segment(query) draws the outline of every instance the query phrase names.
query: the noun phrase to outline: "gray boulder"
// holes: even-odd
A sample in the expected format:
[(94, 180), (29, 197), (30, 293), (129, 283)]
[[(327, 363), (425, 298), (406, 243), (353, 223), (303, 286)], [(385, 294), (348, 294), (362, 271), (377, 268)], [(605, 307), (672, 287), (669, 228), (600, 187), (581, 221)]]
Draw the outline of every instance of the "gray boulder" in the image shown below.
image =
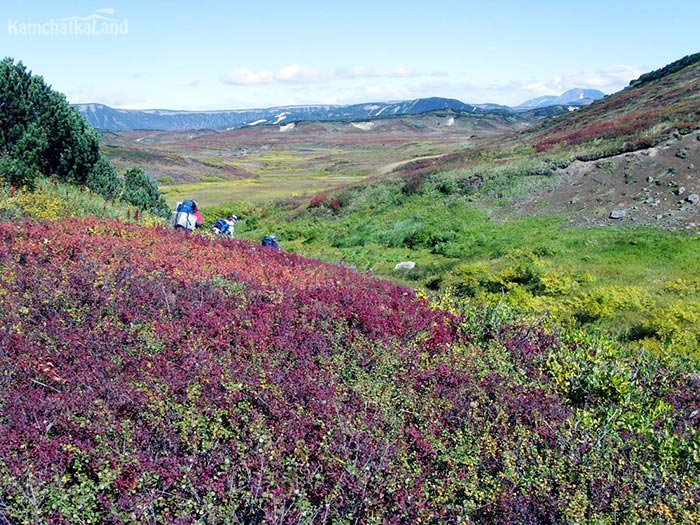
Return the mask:
[(626, 211), (624, 210), (614, 210), (610, 212), (609, 218), (612, 219), (621, 219), (625, 217), (626, 215)]

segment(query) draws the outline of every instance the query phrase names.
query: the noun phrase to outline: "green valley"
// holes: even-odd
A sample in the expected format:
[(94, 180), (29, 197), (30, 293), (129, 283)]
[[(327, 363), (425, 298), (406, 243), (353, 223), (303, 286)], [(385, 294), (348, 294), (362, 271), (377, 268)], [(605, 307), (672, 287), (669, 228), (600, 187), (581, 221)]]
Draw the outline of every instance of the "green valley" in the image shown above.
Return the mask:
[[(575, 109), (528, 113), (432, 111), (421, 115), (220, 130), (95, 132), (48, 85), (8, 58), (0, 67), (0, 223), (0, 523), (18, 523), (481, 524), (600, 524), (697, 523), (700, 519), (700, 109), (700, 53), (644, 75), (619, 92)], [(205, 222), (191, 231), (173, 228), (168, 217), (176, 201), (195, 198)], [(234, 238), (208, 231), (214, 219), (238, 215)], [(263, 235), (275, 232), (282, 250), (261, 246)]]

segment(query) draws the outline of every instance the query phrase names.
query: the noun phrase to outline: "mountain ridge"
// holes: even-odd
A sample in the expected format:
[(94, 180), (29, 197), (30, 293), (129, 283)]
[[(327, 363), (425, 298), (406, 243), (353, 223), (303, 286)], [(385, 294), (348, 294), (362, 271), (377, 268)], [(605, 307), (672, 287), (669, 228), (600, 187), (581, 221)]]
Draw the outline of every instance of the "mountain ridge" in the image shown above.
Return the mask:
[(483, 111), (476, 106), (453, 99), (432, 97), (427, 98), (390, 102), (372, 102), (349, 105), (303, 105), (248, 109), (195, 111), (159, 109), (139, 110), (116, 109), (102, 104), (80, 104), (74, 105), (94, 128), (118, 131), (139, 129), (152, 130), (218, 129), (234, 129), (259, 125), (285, 125), (293, 122), (314, 120), (318, 121), (349, 120), (419, 114), (431, 111), (448, 109), (453, 111), (474, 113)]
[(587, 89), (575, 88), (567, 91), (559, 96), (551, 96), (551, 95), (530, 99), (515, 107), (516, 111), (534, 109), (558, 105), (587, 105), (604, 97), (604, 93), (598, 90), (592, 89)]
[[(228, 110), (198, 110), (194, 111), (162, 109), (135, 110), (113, 108), (101, 103), (84, 103), (74, 104), (90, 125), (98, 129), (114, 131), (137, 130), (235, 129), (258, 125), (281, 125), (302, 121), (362, 120), (363, 119), (415, 115), (442, 110), (449, 110), (461, 113), (483, 114), (488, 113), (516, 113), (558, 105), (584, 105), (604, 96), (601, 91), (576, 89), (557, 97), (542, 97), (528, 101), (514, 108), (495, 104), (469, 104), (453, 98), (432, 97), (386, 102), (370, 102), (347, 105), (333, 105), (323, 104)], [(585, 91), (586, 97), (578, 96)]]

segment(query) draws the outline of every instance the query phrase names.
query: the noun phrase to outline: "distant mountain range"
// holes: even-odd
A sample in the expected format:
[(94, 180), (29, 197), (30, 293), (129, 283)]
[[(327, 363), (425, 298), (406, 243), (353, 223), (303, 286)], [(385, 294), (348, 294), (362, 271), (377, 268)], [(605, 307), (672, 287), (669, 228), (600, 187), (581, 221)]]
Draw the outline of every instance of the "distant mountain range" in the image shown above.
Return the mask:
[(592, 89), (583, 89), (576, 88), (567, 91), (559, 96), (545, 96), (531, 99), (514, 108), (519, 111), (528, 110), (559, 105), (573, 105), (578, 106), (587, 105), (605, 96), (601, 91)]
[(234, 129), (258, 125), (281, 125), (302, 121), (326, 121), (357, 120), (421, 114), (433, 111), (449, 110), (458, 113), (518, 113), (551, 106), (579, 106), (589, 104), (605, 95), (598, 90), (575, 89), (558, 96), (542, 97), (530, 100), (514, 108), (493, 104), (468, 104), (455, 99), (435, 97), (393, 102), (382, 102), (347, 105), (323, 105), (289, 106), (255, 109), (200, 111), (186, 111), (155, 109), (151, 110), (140, 110), (118, 109), (95, 103), (74, 105), (94, 128), (108, 130), (135, 130)]

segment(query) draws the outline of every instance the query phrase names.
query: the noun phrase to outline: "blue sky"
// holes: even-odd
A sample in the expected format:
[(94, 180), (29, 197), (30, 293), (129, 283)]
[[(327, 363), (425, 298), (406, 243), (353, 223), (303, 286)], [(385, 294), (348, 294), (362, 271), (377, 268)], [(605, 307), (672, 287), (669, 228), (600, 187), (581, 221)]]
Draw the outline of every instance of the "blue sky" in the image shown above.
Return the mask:
[(284, 0), (181, 2), (114, 0), (60, 2), (0, 1), (0, 51), (22, 63), (74, 103), (97, 102), (120, 108), (205, 110), (210, 109), (239, 109), (296, 104), (342, 104), (436, 96), (456, 98), (468, 103), (499, 103), (513, 106), (542, 95), (558, 95), (571, 88), (595, 88), (607, 93), (618, 91), (640, 75), (700, 50), (697, 26), (700, 15), (700, 0), (588, 0), (584, 2), (432, 0), (358, 0), (348, 1)]

